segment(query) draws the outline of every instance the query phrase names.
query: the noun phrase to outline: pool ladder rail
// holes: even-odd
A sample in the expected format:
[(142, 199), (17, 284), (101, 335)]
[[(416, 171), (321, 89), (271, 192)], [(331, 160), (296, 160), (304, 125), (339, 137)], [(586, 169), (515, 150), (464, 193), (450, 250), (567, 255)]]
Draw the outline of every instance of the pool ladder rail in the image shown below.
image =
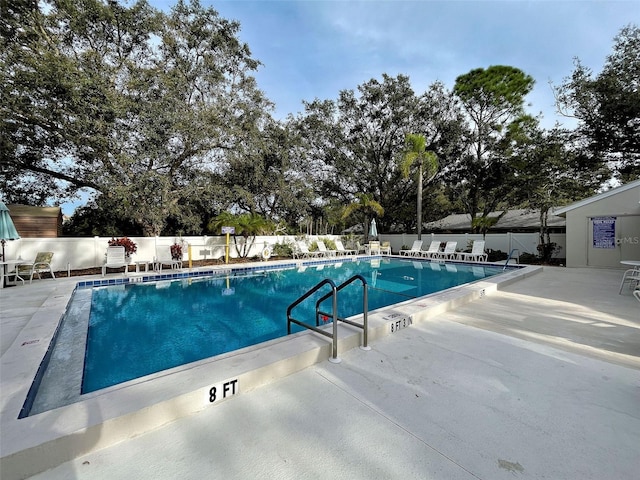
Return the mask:
[[(337, 343), (338, 339), (337, 330), (338, 321), (363, 329), (363, 343), (360, 348), (364, 350), (370, 350), (368, 343), (368, 298), (367, 281), (363, 276), (358, 274), (350, 278), (338, 286), (330, 279), (326, 278), (312, 288), (290, 305), (287, 310), (287, 333), (291, 335), (291, 324), (294, 323), (303, 327), (307, 328), (332, 339), (332, 354), (328, 361), (334, 363), (340, 363), (341, 359), (337, 357)], [(337, 296), (338, 292), (350, 284), (358, 280), (362, 281), (363, 293), (363, 323), (361, 324), (338, 316), (337, 305)], [(326, 285), (330, 285), (331, 291), (316, 301), (315, 316), (315, 326), (296, 319), (292, 317), (292, 310), (310, 296)], [(329, 332), (320, 328), (320, 318), (332, 318), (333, 326), (332, 331)], [(323, 312), (320, 308), (321, 303), (332, 297), (332, 312)]]
[[(506, 270), (508, 264), (510, 259), (514, 258), (515, 259), (517, 264), (519, 264), (519, 256), (520, 254), (519, 249), (512, 249), (510, 252), (503, 268), (503, 271)], [(513, 255), (515, 254), (516, 251), (517, 253), (517, 255)]]

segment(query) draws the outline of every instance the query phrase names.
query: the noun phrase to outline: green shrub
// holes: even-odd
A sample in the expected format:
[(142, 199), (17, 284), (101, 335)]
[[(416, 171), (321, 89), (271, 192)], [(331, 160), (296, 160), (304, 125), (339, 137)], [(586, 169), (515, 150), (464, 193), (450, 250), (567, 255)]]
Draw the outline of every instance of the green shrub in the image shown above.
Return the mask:
[(272, 255), (279, 257), (293, 257), (293, 246), (288, 243), (276, 243), (272, 249)]

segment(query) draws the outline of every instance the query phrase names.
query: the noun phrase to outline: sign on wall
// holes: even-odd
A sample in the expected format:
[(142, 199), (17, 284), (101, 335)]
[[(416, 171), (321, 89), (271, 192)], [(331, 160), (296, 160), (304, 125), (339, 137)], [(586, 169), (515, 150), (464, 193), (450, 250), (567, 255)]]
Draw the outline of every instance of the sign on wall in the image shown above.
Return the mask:
[(592, 217), (593, 229), (593, 248), (612, 249), (616, 248), (615, 227), (616, 221), (616, 217)]

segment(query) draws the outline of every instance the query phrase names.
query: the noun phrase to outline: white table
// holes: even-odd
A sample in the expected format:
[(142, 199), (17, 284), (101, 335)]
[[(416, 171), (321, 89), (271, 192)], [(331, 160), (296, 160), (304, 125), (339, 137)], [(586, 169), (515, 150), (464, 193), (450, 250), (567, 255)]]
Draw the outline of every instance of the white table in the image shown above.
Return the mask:
[(623, 260), (619, 262), (623, 265), (631, 266), (637, 269), (640, 269), (640, 260)]
[(144, 266), (144, 271), (147, 272), (149, 271), (149, 264), (154, 262), (152, 262), (147, 260), (139, 260), (134, 262), (136, 266), (136, 273), (139, 273), (140, 271), (140, 266)]
[(16, 259), (14, 260), (8, 260), (0, 262), (0, 288), (4, 288), (5, 284), (5, 280), (10, 276), (14, 276), (15, 274), (16, 280), (21, 280), (24, 286), (24, 279), (16, 273), (18, 272), (12, 273), (13, 268), (17, 268), (18, 265), (25, 263), (25, 259)]

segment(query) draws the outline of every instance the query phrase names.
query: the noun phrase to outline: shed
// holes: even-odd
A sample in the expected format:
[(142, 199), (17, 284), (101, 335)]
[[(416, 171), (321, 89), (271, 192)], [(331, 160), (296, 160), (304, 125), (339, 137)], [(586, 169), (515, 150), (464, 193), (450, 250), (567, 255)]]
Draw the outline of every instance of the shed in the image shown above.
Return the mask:
[(566, 263), (568, 267), (621, 267), (620, 260), (640, 260), (640, 180), (636, 180), (557, 210), (555, 214), (566, 218)]
[(62, 236), (62, 227), (63, 217), (61, 207), (39, 207), (13, 204), (7, 206), (16, 229), (21, 237), (28, 238), (52, 238)]

